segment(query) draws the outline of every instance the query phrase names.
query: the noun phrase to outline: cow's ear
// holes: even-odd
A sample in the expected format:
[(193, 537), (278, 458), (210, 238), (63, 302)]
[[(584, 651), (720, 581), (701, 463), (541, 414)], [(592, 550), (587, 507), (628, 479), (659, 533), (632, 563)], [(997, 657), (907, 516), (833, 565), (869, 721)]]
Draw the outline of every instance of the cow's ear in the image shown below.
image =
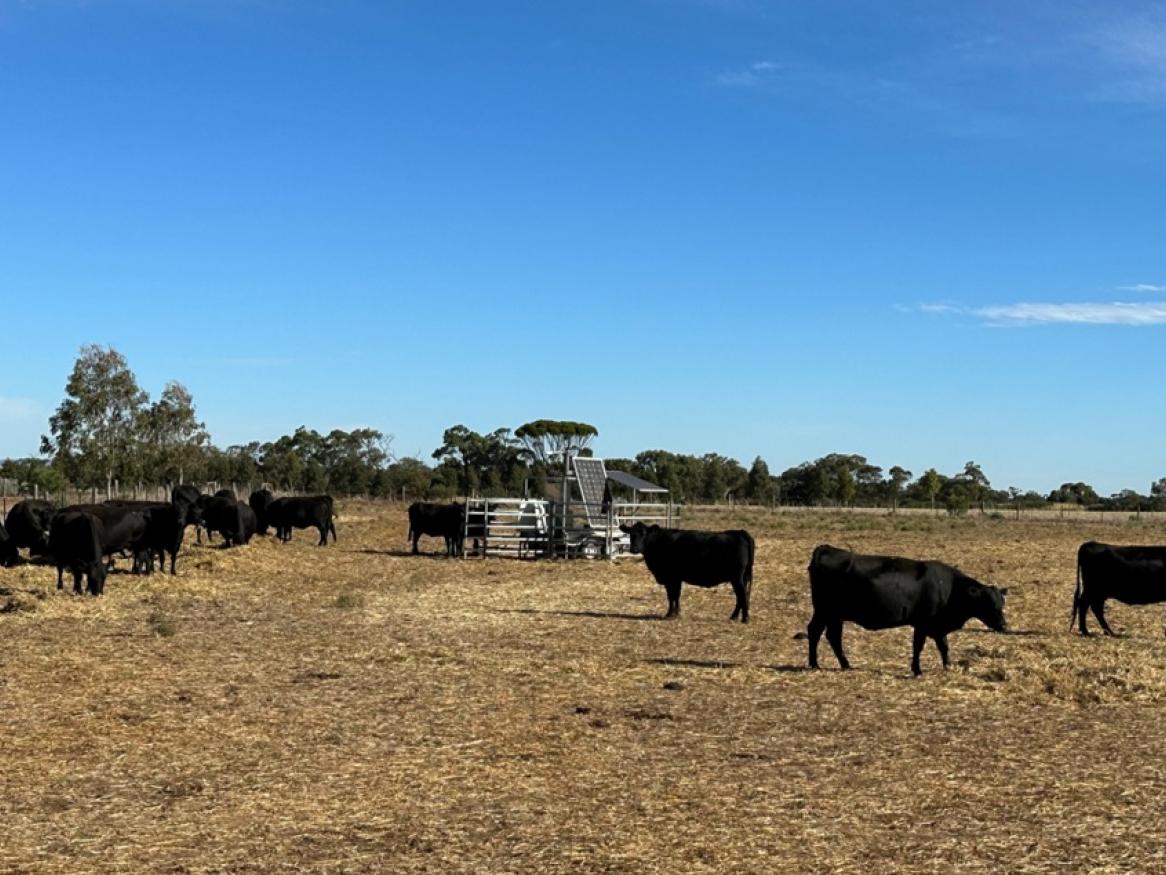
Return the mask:
[(1002, 587), (999, 591), (1002, 596), (1007, 596), (1008, 592), (1009, 591), (1007, 587)]

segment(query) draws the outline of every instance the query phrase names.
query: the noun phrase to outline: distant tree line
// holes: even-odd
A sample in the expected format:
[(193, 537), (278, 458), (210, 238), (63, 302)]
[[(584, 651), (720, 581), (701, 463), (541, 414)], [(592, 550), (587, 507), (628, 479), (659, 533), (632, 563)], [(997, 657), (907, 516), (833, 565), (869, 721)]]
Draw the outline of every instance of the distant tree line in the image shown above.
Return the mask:
[[(374, 428), (335, 429), (325, 434), (304, 427), (270, 441), (220, 447), (213, 445), (188, 390), (178, 382), (167, 383), (155, 401), (139, 386), (124, 357), (112, 347), (83, 346), (41, 445), (41, 456), (0, 461), (0, 478), (16, 492), (56, 494), (67, 486), (110, 494), (137, 484), (171, 486), (179, 483), (264, 484), (281, 491), (410, 499), (482, 495), (488, 496), (543, 495), (573, 455), (588, 455), (599, 430), (587, 423), (543, 419), (482, 434), (460, 424), (447, 428), (429, 460), (394, 456), (391, 437)], [(774, 474), (760, 456), (747, 468), (736, 460), (714, 453), (693, 456), (660, 449), (643, 451), (632, 458), (607, 458), (608, 469), (625, 471), (669, 489), (673, 500), (682, 503), (739, 503), (828, 507), (926, 507), (958, 514), (973, 508), (1038, 508), (1055, 505), (1127, 511), (1166, 510), (1166, 477), (1154, 482), (1146, 495), (1128, 489), (1104, 498), (1085, 482), (1066, 483), (1046, 494), (993, 487), (979, 464), (969, 460), (962, 469), (945, 475), (932, 468), (917, 475), (898, 464), (885, 470), (860, 455), (833, 453)]]

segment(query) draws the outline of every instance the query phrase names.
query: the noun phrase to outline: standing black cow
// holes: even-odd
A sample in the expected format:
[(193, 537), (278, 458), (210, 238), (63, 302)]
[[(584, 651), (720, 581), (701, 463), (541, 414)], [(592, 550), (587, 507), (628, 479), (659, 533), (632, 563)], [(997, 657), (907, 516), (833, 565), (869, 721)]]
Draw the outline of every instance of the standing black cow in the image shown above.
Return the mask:
[(317, 546), (326, 546), (330, 532), (334, 544), (337, 538), (333, 517), (333, 498), (327, 495), (303, 497), (287, 497), (274, 500), (267, 508), (268, 524), (276, 529), (276, 534), (283, 543), (291, 541), (293, 528), (317, 528), (320, 539)]
[(621, 525), (620, 529), (629, 535), (631, 552), (641, 554), (657, 583), (665, 587), (669, 603), (666, 618), (679, 617), (682, 583), (705, 587), (713, 587), (726, 582), (731, 583), (737, 603), (729, 619), (748, 623), (755, 550), (754, 538), (745, 530), (734, 530), (716, 533), (712, 532), (666, 529), (638, 523), (631, 526)]
[(1081, 636), (1089, 636), (1086, 618), (1087, 611), (1091, 610), (1106, 635), (1114, 635), (1104, 615), (1104, 602), (1111, 598), (1126, 604), (1135, 605), (1153, 604), (1166, 601), (1166, 546), (1118, 546), (1090, 541), (1079, 546), (1077, 561), (1077, 583), (1070, 626), (1076, 619)]
[(108, 571), (113, 569), (115, 555), (129, 551), (133, 557), (133, 572), (138, 573), (145, 561), (143, 541), (147, 527), (147, 513), (145, 507), (135, 502), (111, 502), (104, 504), (74, 505), (61, 510), (52, 522), (55, 527), (57, 517), (68, 512), (84, 512), (97, 518), (101, 523), (101, 539), (103, 554), (107, 557)]
[(0, 523), (0, 567), (9, 567), (15, 564), (19, 559), (19, 555), (16, 546), (8, 535), (4, 526)]
[(984, 585), (955, 568), (938, 561), (919, 561), (897, 557), (859, 554), (822, 544), (814, 550), (809, 567), (813, 614), (808, 627), (810, 668), (818, 668), (817, 647), (824, 630), (842, 669), (850, 668), (842, 647), (843, 622), (849, 621), (873, 630), (904, 626), (914, 627), (912, 673), (921, 674), (919, 660), (926, 638), (933, 638), (945, 668), (949, 666), (948, 634), (963, 627), (973, 617), (994, 631), (1005, 632), (1004, 600), (1007, 590)]
[(171, 503), (178, 509), (183, 520), (184, 527), (192, 525), (196, 527), (197, 542), (201, 544), (202, 526), (202, 509), (205, 503), (200, 501), (202, 494), (197, 488), (188, 484), (174, 487), (171, 494)]
[(269, 490), (261, 489), (251, 492), (248, 503), (255, 514), (257, 519), (257, 534), (266, 535), (269, 527), (268, 514), (268, 509), (275, 497)]
[(407, 537), (412, 543), (412, 554), (419, 554), (418, 542), (421, 536), (443, 537), (445, 543), (447, 556), (461, 556), (464, 551), (465, 521), (465, 508), (459, 503), (442, 504), (423, 502), (415, 502), (408, 507), (409, 532)]
[(27, 548), (30, 552), (30, 557), (47, 554), (50, 525), (55, 512), (55, 506), (48, 501), (27, 499), (19, 502), (10, 509), (3, 524), (14, 548)]
[(96, 515), (80, 510), (66, 510), (55, 516), (52, 525), (48, 550), (58, 571), (58, 590), (63, 588), (63, 571), (67, 566), (73, 574), (75, 594), (82, 594), (81, 580), (83, 576), (87, 578), (88, 592), (96, 597), (102, 595), (106, 576), (106, 568), (103, 560), (104, 525)]
[(204, 524), (208, 533), (208, 539), (211, 532), (218, 532), (224, 539), (226, 548), (248, 543), (256, 531), (256, 515), (248, 505), (225, 496), (216, 496), (207, 503), (204, 512)]

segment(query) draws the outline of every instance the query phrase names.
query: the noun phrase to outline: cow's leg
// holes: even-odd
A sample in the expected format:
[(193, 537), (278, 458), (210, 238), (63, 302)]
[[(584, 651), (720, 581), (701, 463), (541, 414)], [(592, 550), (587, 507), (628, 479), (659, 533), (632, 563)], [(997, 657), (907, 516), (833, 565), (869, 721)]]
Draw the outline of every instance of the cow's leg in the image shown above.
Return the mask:
[(922, 673), (920, 665), (920, 656), (924, 646), (927, 636), (926, 632), (922, 629), (917, 627), (914, 629), (913, 642), (913, 652), (911, 664), (912, 673), (916, 676), (920, 676)]
[[(178, 551), (177, 549), (170, 552), (170, 572), (172, 576), (176, 576), (176, 559)], [(165, 561), (165, 553), (163, 553), (160, 562), (160, 566), (163, 566)]]
[(1114, 636), (1115, 634), (1107, 622), (1104, 615), (1104, 599), (1095, 599), (1091, 601), (1089, 606), (1106, 636)]
[(840, 666), (844, 670), (848, 670), (850, 665), (843, 651), (843, 621), (838, 619), (828, 622), (826, 629), (826, 636), (835, 654)]
[(63, 589), (63, 566), (57, 566), (58, 574), (57, 589), (59, 590)]
[(822, 634), (826, 627), (826, 623), (815, 613), (812, 617), (807, 628), (808, 646), (808, 664), (811, 669), (819, 669), (817, 654), (818, 645)]
[(680, 613), (680, 597), (682, 585), (680, 581), (669, 581), (664, 584), (668, 599), (668, 609), (665, 618), (668, 619), (678, 617)]
[(737, 580), (733, 582), (733, 589), (736, 600), (736, 604), (730, 619), (735, 621), (739, 616), (742, 623), (748, 623), (748, 609), (749, 593), (743, 575)]
[(327, 546), (327, 530), (326, 526), (322, 525), (318, 527), (320, 539), (317, 546)]
[(78, 569), (73, 571), (74, 584), (73, 591), (75, 595), (82, 595), (83, 591), (81, 582), (83, 574)]
[(1088, 637), (1090, 633), (1087, 627), (1087, 620), (1088, 606), (1083, 597), (1077, 607), (1077, 618), (1079, 634), (1084, 637)]
[(419, 549), (418, 542), (419, 544), (420, 533), (416, 532), (413, 534), (412, 547), (412, 555), (419, 555)]
[(945, 670), (949, 668), (950, 664), (949, 655), (949, 646), (945, 635), (941, 634), (934, 636), (935, 646), (940, 654), (943, 666)]

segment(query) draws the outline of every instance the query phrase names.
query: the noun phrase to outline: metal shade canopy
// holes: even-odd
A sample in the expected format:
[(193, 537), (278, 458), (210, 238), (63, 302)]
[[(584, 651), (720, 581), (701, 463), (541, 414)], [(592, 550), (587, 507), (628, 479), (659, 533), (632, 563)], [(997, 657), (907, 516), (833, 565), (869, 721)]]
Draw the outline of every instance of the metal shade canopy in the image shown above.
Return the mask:
[(666, 494), (669, 490), (642, 479), (626, 472), (614, 470), (605, 472), (608, 480), (638, 492)]

